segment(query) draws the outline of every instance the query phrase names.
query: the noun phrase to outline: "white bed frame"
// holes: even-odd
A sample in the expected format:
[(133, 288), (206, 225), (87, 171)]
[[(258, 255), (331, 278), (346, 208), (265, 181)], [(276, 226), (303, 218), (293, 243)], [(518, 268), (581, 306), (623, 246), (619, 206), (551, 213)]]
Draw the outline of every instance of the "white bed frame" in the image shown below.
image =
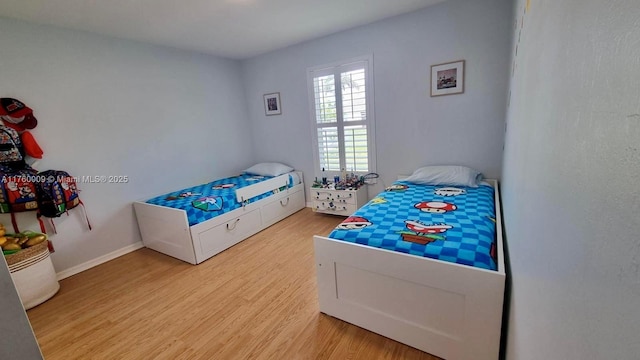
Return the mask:
[[(302, 209), (305, 205), (304, 186), (302, 173), (298, 172), (301, 183), (265, 198), (247, 204), (237, 209), (189, 227), (187, 216), (184, 210), (150, 204), (143, 201), (134, 202), (134, 207), (143, 242), (146, 247), (193, 264), (198, 264), (258, 232)], [(280, 176), (248, 186), (236, 190), (236, 197), (238, 202), (242, 203), (246, 200), (269, 191), (289, 185), (289, 173)]]
[(314, 235), (315, 256), (317, 267), (317, 281), (320, 311), (363, 328), (448, 360), (460, 359), (471, 360), (497, 360), (499, 355), (505, 276), (500, 197), (496, 180), (487, 180), (495, 188), (495, 199), (498, 270), (493, 271), (375, 248)]

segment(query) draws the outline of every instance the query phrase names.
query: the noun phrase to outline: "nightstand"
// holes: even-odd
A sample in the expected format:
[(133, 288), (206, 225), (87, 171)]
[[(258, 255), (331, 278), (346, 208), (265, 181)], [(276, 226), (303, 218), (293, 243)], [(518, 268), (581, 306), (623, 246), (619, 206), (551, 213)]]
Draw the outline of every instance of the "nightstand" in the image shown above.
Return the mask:
[(337, 215), (349, 216), (368, 201), (367, 194), (367, 189), (366, 184), (357, 189), (336, 190), (331, 188), (317, 188), (313, 187), (310, 189), (313, 200), (313, 211), (318, 212)]

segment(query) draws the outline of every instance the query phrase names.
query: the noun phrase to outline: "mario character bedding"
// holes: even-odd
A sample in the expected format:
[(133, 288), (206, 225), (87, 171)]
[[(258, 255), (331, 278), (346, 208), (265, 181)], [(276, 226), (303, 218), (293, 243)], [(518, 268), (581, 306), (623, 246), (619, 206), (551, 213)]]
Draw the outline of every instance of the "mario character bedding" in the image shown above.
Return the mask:
[[(270, 179), (273, 177), (243, 174), (238, 176), (216, 180), (210, 183), (199, 185), (173, 192), (147, 200), (146, 203), (162, 206), (185, 210), (187, 215), (188, 221), (190, 226), (200, 223), (222, 214), (241, 207), (242, 203), (237, 202), (235, 190), (248, 186)], [(275, 191), (269, 191), (250, 199), (246, 202), (254, 202), (272, 195)], [(289, 184), (293, 183), (290, 177)]]
[(329, 236), (331, 238), (369, 246), (491, 270), (496, 270), (495, 251), (495, 220), (494, 189), (488, 185), (481, 185), (476, 188), (420, 185), (399, 181), (358, 210), (333, 230)]

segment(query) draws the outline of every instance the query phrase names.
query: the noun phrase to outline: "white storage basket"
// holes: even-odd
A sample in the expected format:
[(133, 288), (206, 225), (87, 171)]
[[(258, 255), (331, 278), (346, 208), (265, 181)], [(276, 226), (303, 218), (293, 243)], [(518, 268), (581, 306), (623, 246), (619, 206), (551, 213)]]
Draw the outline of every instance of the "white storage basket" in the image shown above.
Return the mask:
[[(24, 306), (27, 310), (40, 304), (54, 296), (60, 288), (53, 265), (51, 260), (49, 251), (45, 241), (39, 246), (23, 250), (16, 254), (10, 255), (6, 258), (11, 276)], [(20, 258), (16, 257), (20, 254)]]

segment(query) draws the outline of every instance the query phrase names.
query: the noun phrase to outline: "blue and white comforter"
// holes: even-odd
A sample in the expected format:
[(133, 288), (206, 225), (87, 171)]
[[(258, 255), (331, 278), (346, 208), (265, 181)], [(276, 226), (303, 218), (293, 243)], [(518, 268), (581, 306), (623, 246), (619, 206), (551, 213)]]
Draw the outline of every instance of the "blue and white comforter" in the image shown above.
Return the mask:
[[(242, 175), (216, 180), (212, 182), (191, 187), (176, 191), (147, 200), (146, 203), (162, 206), (185, 210), (187, 215), (189, 226), (197, 224), (238, 208), (243, 205), (236, 200), (236, 190), (260, 182), (273, 178), (268, 176), (261, 176), (245, 174), (240, 174)], [(248, 200), (247, 202), (253, 202), (267, 197), (283, 189), (282, 188), (263, 193)], [(290, 175), (289, 186), (292, 186), (293, 180)]]
[(492, 270), (496, 270), (495, 240), (496, 236), (494, 189), (486, 184), (476, 188), (422, 185), (399, 181), (358, 210), (332, 231), (328, 237), (355, 243), (425, 257)]

